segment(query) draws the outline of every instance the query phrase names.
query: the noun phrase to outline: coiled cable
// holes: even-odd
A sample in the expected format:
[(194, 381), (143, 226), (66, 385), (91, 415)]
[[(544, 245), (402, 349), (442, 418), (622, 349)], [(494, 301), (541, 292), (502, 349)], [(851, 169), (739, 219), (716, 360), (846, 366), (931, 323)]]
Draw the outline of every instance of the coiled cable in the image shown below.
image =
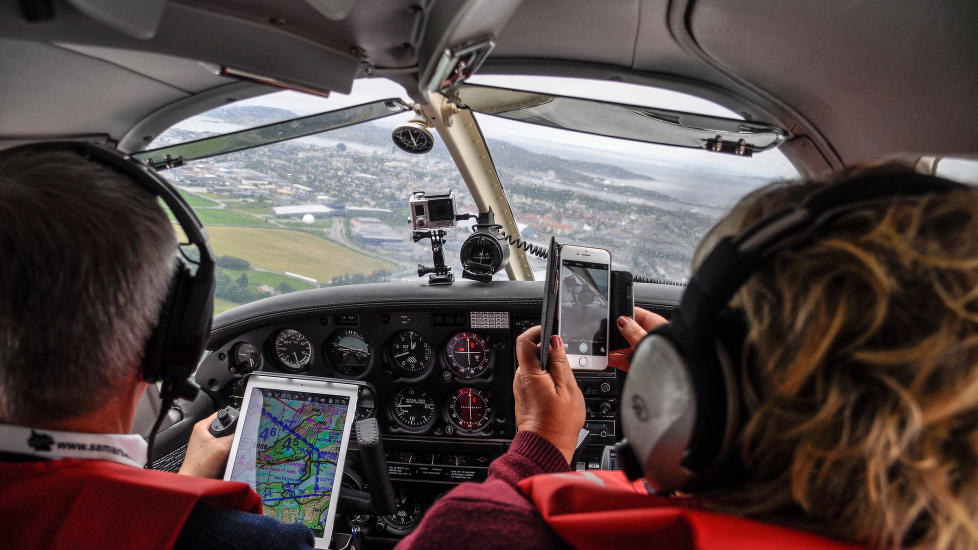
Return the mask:
[(502, 228), (502, 226), (497, 225), (496, 228), (498, 233), (511, 245), (535, 256), (546, 259), (548, 257), (548, 253), (547, 249), (541, 246), (530, 243), (521, 239), (516, 238), (506, 233)]
[[(492, 224), (492, 227), (511, 245), (535, 256), (546, 259), (548, 256), (548, 250), (542, 246), (536, 245), (510, 235), (503, 230), (501, 225), (496, 224)], [(654, 278), (633, 274), (632, 282), (655, 284), (677, 286), (686, 287), (686, 282), (672, 281)]]

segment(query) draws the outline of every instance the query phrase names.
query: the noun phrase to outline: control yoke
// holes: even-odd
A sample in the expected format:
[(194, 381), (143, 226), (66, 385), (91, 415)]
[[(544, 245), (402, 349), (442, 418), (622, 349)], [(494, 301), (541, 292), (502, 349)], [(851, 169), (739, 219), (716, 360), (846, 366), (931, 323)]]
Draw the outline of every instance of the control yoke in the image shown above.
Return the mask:
[(352, 489), (344, 487), (341, 491), (337, 510), (338, 514), (358, 514), (387, 515), (395, 512), (396, 506), (393, 488), (389, 476), (378, 422), (376, 418), (368, 418), (356, 422), (355, 429), (364, 476), (369, 488), (369, 492)]

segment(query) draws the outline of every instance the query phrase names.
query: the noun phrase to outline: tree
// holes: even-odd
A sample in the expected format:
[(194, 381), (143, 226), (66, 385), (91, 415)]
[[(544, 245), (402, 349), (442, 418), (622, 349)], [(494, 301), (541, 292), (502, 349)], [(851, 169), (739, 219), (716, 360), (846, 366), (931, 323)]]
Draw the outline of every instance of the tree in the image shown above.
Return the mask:
[(227, 290), (232, 284), (232, 279), (223, 269), (217, 268), (215, 275), (215, 295), (219, 297), (223, 297)]
[(296, 290), (293, 286), (284, 281), (282, 281), (277, 285), (277, 289), (280, 293), (285, 294), (293, 292)]
[(342, 143), (338, 143), (336, 148), (338, 152), (344, 152), (348, 149), (345, 143), (341, 142)]
[(241, 271), (251, 269), (250, 263), (246, 260), (228, 255), (221, 255), (216, 262), (217, 266), (227, 269), (237, 270)]
[(237, 286), (241, 288), (248, 288), (249, 282), (248, 278), (247, 273), (242, 273), (236, 280)]

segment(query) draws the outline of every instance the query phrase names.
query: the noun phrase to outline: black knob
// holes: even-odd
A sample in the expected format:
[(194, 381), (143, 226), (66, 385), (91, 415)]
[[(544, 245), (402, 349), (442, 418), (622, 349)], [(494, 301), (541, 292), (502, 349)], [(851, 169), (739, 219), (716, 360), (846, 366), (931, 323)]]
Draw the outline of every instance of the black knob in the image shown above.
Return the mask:
[(233, 347), (231, 354), (231, 366), (238, 372), (249, 372), (257, 369), (261, 366), (262, 358), (260, 350), (253, 344), (246, 342), (241, 342)]
[(217, 416), (211, 423), (208, 428), (210, 433), (215, 437), (222, 437), (230, 435), (234, 433), (238, 416), (238, 411), (232, 407), (227, 407), (218, 411)]
[(607, 402), (604, 402), (600, 404), (599, 409), (601, 413), (606, 414), (610, 413), (612, 411), (612, 407), (611, 403)]
[(604, 393), (607, 393), (611, 391), (611, 387), (610, 383), (606, 382), (604, 382), (600, 384), (600, 391)]

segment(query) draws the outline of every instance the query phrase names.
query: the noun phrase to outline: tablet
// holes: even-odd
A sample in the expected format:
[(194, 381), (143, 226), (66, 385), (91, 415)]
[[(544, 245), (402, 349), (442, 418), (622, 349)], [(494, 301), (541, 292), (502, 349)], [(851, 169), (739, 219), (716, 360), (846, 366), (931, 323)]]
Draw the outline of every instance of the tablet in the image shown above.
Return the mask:
[(248, 381), (224, 479), (247, 482), (261, 497), (263, 514), (289, 524), (300, 523), (313, 530), (316, 548), (328, 548), (330, 541), (342, 477), (345, 457), (356, 409), (357, 386), (332, 381), (274, 376), (252, 375)]

